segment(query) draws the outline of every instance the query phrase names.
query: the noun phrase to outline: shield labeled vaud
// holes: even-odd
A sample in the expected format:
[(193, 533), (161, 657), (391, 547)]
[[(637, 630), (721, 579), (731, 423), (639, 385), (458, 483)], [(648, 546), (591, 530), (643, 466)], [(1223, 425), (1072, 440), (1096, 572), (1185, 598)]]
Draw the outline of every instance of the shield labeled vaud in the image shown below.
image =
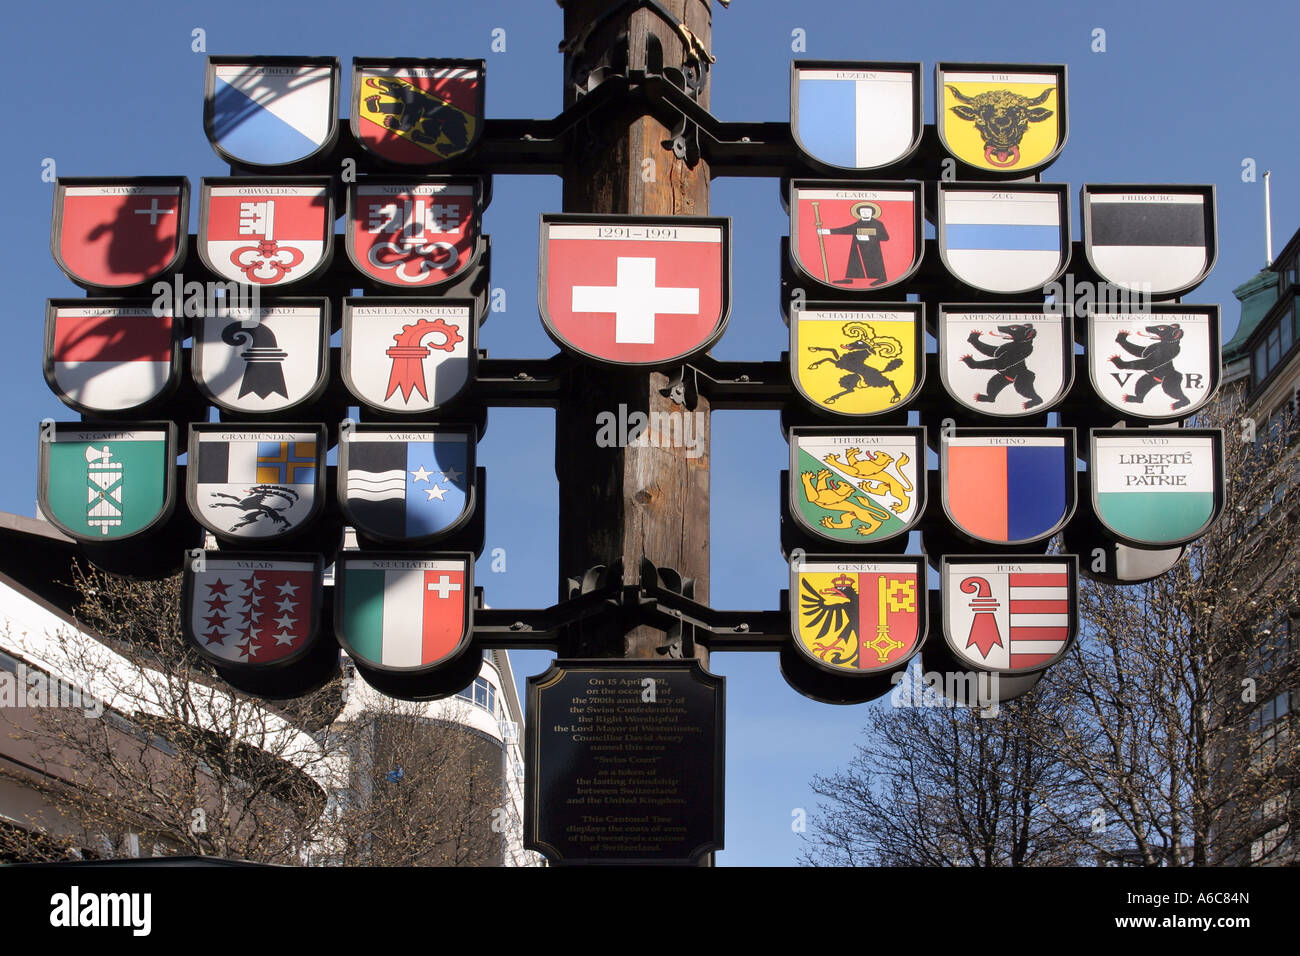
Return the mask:
[(39, 507), (53, 525), (78, 541), (97, 543), (125, 539), (153, 530), (170, 516), (174, 503), (175, 425), (164, 422), (133, 422), (124, 426), (88, 423), (42, 423), (39, 462)]
[(942, 143), (949, 153), (964, 163), (983, 170), (1029, 173), (1041, 168), (1058, 155), (1066, 139), (1066, 119), (1065, 66), (1047, 66), (940, 63), (936, 69), (936, 125)]
[(211, 552), (187, 559), (183, 581), (181, 622), (183, 635), (204, 657), (221, 666), (257, 668), (278, 667), (296, 662), (313, 645), (319, 630), (322, 599), (322, 558), (318, 555), (277, 553), (271, 554), (225, 552)]
[(940, 182), (939, 186), (938, 247), (945, 266), (954, 277), (974, 289), (994, 293), (1019, 294), (1039, 289), (1058, 278), (1066, 267), (1070, 250), (1067, 187), (1063, 184), (1006, 184), (992, 188), (984, 184)]
[(471, 151), (481, 137), (484, 120), (485, 86), (485, 62), (481, 60), (425, 59), (353, 59), (352, 132), (364, 150), (390, 163), (415, 166), (433, 166), (461, 156)]
[(424, 300), (368, 297), (344, 300), (341, 371), (348, 390), (359, 400), (380, 410), (402, 412), (425, 412), (447, 404), (461, 395), (472, 379), (477, 357), (475, 307), (473, 300), (449, 299)]
[(439, 178), (435, 179), (392, 181), (371, 178), (349, 185), (346, 224), (346, 247), (353, 265), (365, 275), (378, 283), (402, 289), (424, 289), (438, 287), (464, 273), (477, 261), (479, 250), (481, 183), (477, 178)]
[(174, 269), (183, 258), (188, 232), (189, 181), (182, 177), (97, 178), (61, 178), (56, 182), (50, 247), (57, 264), (73, 282), (87, 289), (112, 290), (142, 285)]
[(915, 303), (868, 305), (845, 305), (830, 303), (808, 303), (791, 307), (791, 376), (800, 394), (817, 408), (849, 417), (864, 417), (893, 411), (905, 406), (920, 388), (924, 375), (923, 353), (924, 331), (923, 304)]
[(1040, 308), (1032, 312), (1026, 305), (943, 304), (937, 322), (940, 373), (947, 393), (959, 403), (981, 414), (1008, 417), (1036, 414), (1051, 408), (1064, 397), (1073, 380), (1073, 343), (1071, 322), (1063, 309)]
[(1103, 280), (1125, 289), (1156, 297), (1178, 296), (1191, 290), (1209, 274), (1217, 256), (1215, 196), (1214, 186), (1083, 185), (1081, 192), (1084, 249), (1091, 266)]
[(262, 179), (204, 179), (201, 185), (198, 242), (202, 262), (213, 272), (226, 280), (278, 289), (312, 278), (328, 265), (332, 249), (334, 213), (328, 178)]
[(892, 166), (908, 158), (920, 143), (922, 94), (921, 63), (797, 60), (791, 65), (790, 126), (796, 148), (816, 164), (832, 170), (869, 170)]
[(375, 554), (344, 553), (338, 557), (335, 579), (335, 630), (341, 646), (356, 660), (380, 671), (425, 672), (458, 658), (469, 645), (472, 630), (473, 556), (459, 553), (431, 554), (415, 559), (403, 553)]
[(927, 594), (925, 557), (892, 555), (870, 560), (855, 560), (829, 556), (807, 556), (791, 562), (790, 604), (793, 645), (819, 668), (838, 674), (878, 673), (902, 667), (919, 648), (927, 633)]
[(804, 180), (792, 183), (789, 204), (791, 220), (790, 258), (799, 274), (821, 285), (844, 291), (887, 288), (908, 278), (919, 265), (922, 252), (922, 199), (920, 183), (879, 184)]
[(1089, 467), (1094, 510), (1104, 529), (1123, 543), (1142, 548), (1168, 548), (1195, 540), (1216, 520), (1223, 507), (1224, 492), (1222, 432), (1217, 429), (1108, 429), (1091, 431)]
[(793, 519), (806, 533), (844, 544), (878, 543), (909, 532), (924, 511), (925, 499), (925, 428), (860, 428), (795, 427), (788, 434), (791, 452), (789, 506)]
[(1093, 387), (1100, 398), (1125, 416), (1154, 419), (1182, 418), (1201, 408), (1217, 391), (1220, 378), (1220, 314), (1218, 305), (1157, 305), (1144, 312), (1092, 312), (1088, 317), (1088, 363)]
[(180, 325), (168, 311), (157, 309), (147, 300), (98, 299), (94, 300), (57, 299), (47, 302), (44, 371), (48, 385), (65, 404), (86, 414), (131, 412), (159, 400), (175, 388), (179, 378), (181, 334)]
[(728, 318), (730, 291), (730, 220), (721, 218), (546, 214), (541, 219), (539, 308), (546, 330), (559, 346), (593, 360), (620, 365), (648, 366), (680, 361), (704, 351), (722, 335)]
[(278, 167), (317, 158), (331, 149), (337, 137), (339, 63), (336, 57), (265, 57), (209, 56), (207, 65), (204, 126), (209, 142), (220, 157), (236, 167)]

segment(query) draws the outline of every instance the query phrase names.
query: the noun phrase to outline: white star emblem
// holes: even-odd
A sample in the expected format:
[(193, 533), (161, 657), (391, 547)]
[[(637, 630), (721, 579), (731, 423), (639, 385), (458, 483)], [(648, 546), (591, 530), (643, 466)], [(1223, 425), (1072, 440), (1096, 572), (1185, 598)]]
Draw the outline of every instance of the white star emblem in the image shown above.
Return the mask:
[(291, 598), (286, 597), (286, 598), (276, 603), (276, 607), (282, 611), (289, 611), (293, 610), (298, 602), (293, 601)]
[(431, 501), (435, 499), (440, 500), (445, 500), (445, 495), (448, 489), (444, 489), (439, 485), (435, 485), (430, 489), (426, 489), (425, 492), (428, 496), (427, 500)]
[(459, 480), (462, 474), (462, 473), (452, 467), (445, 470), (442, 473), (445, 479), (449, 481), (455, 482)]
[(274, 635), (278, 647), (280, 645), (289, 645), (293, 643), (294, 639), (292, 635), (282, 633)]
[(428, 481), (432, 472), (425, 469), (422, 464), (417, 471), (410, 472), (410, 473), (415, 481)]
[(293, 584), (286, 581), (286, 582), (278, 586), (277, 590), (282, 595), (291, 595), (295, 594), (299, 587), (299, 585)]
[(296, 622), (296, 618), (290, 617), (286, 614), (278, 618), (274, 619), (275, 623), (283, 630), (291, 629)]

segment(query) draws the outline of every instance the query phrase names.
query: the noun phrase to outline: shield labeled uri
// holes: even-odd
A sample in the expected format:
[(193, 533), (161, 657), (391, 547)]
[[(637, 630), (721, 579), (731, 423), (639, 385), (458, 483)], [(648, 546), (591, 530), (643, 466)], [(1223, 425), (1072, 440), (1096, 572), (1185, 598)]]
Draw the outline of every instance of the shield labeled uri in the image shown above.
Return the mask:
[(790, 124), (796, 148), (817, 165), (833, 170), (871, 170), (891, 166), (906, 160), (919, 145), (922, 131), (921, 112), (922, 88), (920, 63), (797, 60), (791, 65)]
[(797, 181), (791, 185), (790, 203), (791, 229), (790, 253), (793, 264), (800, 274), (826, 287), (845, 291), (887, 288), (911, 276), (920, 262), (922, 251), (922, 205), (920, 184), (885, 184)]
[(1026, 173), (1040, 169), (1058, 155), (1066, 139), (1065, 66), (1044, 66), (940, 63), (936, 69), (936, 125), (944, 147), (956, 158), (977, 169)]

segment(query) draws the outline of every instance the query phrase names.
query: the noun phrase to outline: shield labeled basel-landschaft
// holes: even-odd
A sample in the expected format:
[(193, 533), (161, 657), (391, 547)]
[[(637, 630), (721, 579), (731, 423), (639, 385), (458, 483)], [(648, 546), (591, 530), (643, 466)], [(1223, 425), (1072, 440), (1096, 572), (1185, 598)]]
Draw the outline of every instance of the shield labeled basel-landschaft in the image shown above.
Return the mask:
[(265, 57), (209, 56), (207, 65), (204, 126), (209, 142), (220, 157), (236, 167), (273, 167), (293, 164), (323, 156), (333, 145), (337, 137), (339, 63), (336, 57)]
[(424, 59), (353, 59), (352, 132), (364, 150), (383, 160), (400, 165), (434, 166), (470, 152), (481, 137), (484, 120), (485, 86), (485, 62), (481, 60)]
[(383, 671), (421, 672), (434, 669), (459, 657), (469, 645), (472, 630), (473, 556), (459, 553), (427, 554), (418, 559), (402, 553), (348, 553), (338, 556), (335, 579), (335, 632), (344, 650), (361, 664)]
[(328, 178), (305, 178), (285, 180), (220, 178), (201, 181), (198, 244), (203, 263), (218, 276), (241, 283), (280, 288), (315, 277), (328, 264), (332, 248), (334, 213)]
[(150, 300), (100, 299), (54, 299), (47, 303), (44, 366), (45, 379), (56, 395), (68, 406), (87, 414), (128, 412), (148, 405), (170, 394), (179, 380), (181, 329), (169, 310), (156, 309)]
[(1042, 540), (1056, 533), (1072, 516), (1076, 501), (1076, 454), (1074, 429), (993, 429), (954, 429), (940, 436), (940, 461), (944, 508), (950, 521), (962, 535), (980, 542), (1001, 545), (1024, 544)]
[(400, 289), (425, 289), (440, 286), (467, 271), (479, 257), (481, 182), (476, 178), (443, 178), (396, 181), (368, 179), (349, 185), (346, 224), (346, 248), (353, 265), (371, 280)]
[(889, 555), (869, 560), (855, 560), (831, 556), (805, 556), (791, 562), (790, 601), (794, 646), (818, 667), (837, 674), (861, 674), (894, 670), (904, 665), (919, 648), (927, 633), (927, 581), (924, 556)]
[(1127, 290), (1162, 298), (1181, 295), (1193, 289), (1209, 274), (1217, 257), (1215, 191), (1213, 185), (1195, 186), (1084, 185), (1081, 190), (1084, 251), (1090, 263), (1101, 279)]
[(962, 162), (978, 169), (1027, 173), (1040, 169), (1058, 155), (1066, 139), (1065, 66), (1047, 66), (939, 63), (936, 69), (936, 126), (945, 150)]
[(789, 204), (791, 223), (790, 257), (797, 273), (823, 286), (844, 291), (886, 288), (910, 277), (919, 264), (922, 253), (922, 199), (920, 183), (881, 184), (803, 180), (792, 183)]
[(945, 267), (958, 280), (975, 289), (993, 293), (1019, 294), (1039, 289), (1058, 278), (1066, 267), (1070, 250), (1067, 187), (1063, 184), (1009, 184), (992, 187), (986, 184), (939, 183), (938, 246)]
[(223, 423), (204, 423), (191, 425), (187, 474), (187, 501), (195, 518), (221, 539), (252, 543), (283, 539), (300, 531), (313, 520), (323, 507), (326, 433), (323, 425), (276, 425), (273, 430), (262, 426), (240, 426)]
[(461, 395), (472, 379), (477, 357), (475, 303), (467, 299), (364, 298), (344, 299), (340, 372), (349, 391), (364, 404), (386, 411), (418, 413), (444, 406)]
[(892, 166), (908, 158), (920, 143), (922, 94), (921, 63), (795, 60), (791, 66), (790, 125), (795, 147), (815, 164), (833, 170), (869, 170)]
[(920, 388), (924, 375), (924, 306), (918, 302), (862, 305), (811, 303), (791, 306), (790, 341), (791, 377), (801, 395), (818, 409), (838, 415), (862, 417), (894, 411), (906, 405)]
[(221, 666), (280, 667), (298, 660), (313, 645), (319, 629), (322, 598), (322, 559), (319, 555), (222, 552), (192, 553), (186, 562), (182, 588), (182, 631), (187, 641), (209, 660)]
[(1031, 312), (1031, 306), (1010, 304), (941, 304), (937, 325), (940, 372), (946, 391), (955, 400), (980, 414), (1009, 417), (1037, 414), (1050, 408), (1063, 398), (1073, 381), (1073, 340), (1070, 320), (1062, 308), (1041, 307)]
[(545, 214), (541, 218), (539, 309), (546, 331), (559, 346), (593, 360), (619, 365), (650, 366), (683, 360), (703, 352), (722, 335), (728, 318), (730, 293), (730, 222), (729, 218)]
[(123, 425), (87, 423), (42, 423), (39, 463), (39, 507), (53, 525), (78, 541), (97, 543), (129, 538), (156, 528), (170, 516), (174, 503), (175, 425), (165, 422), (134, 422)]
[(878, 543), (909, 532), (924, 511), (925, 501), (925, 429), (921, 427), (877, 428), (791, 427), (788, 437), (791, 451), (789, 505), (792, 517), (805, 533), (844, 544)]
[(1090, 435), (1089, 471), (1094, 509), (1105, 532), (1134, 547), (1164, 549), (1193, 541), (1204, 533), (1220, 514), (1224, 501), (1223, 434), (1219, 429), (1131, 429), (1093, 430)]
[(188, 180), (182, 177), (143, 177), (102, 179), (60, 178), (56, 183), (50, 248), (58, 265), (71, 280), (82, 287), (99, 290), (123, 289), (144, 284), (174, 269), (183, 258), (188, 232)]
[(353, 425), (342, 433), (339, 448), (338, 496), (345, 516), (358, 532), (378, 540), (400, 542), (428, 541), (457, 530), (470, 518), (474, 504), (475, 453), (477, 436), (472, 426), (449, 425), (416, 429), (382, 425)]
[(980, 670), (1010, 673), (1039, 671), (1057, 662), (1067, 651), (1076, 633), (1078, 558), (1073, 555), (1031, 556), (1015, 555), (992, 561), (988, 556), (950, 556), (943, 559), (940, 570), (945, 638), (956, 659)]
[(1100, 399), (1126, 416), (1155, 419), (1181, 418), (1198, 410), (1216, 393), (1220, 378), (1220, 314), (1218, 305), (1155, 305), (1144, 311), (1092, 312), (1088, 317), (1088, 361), (1092, 385)]

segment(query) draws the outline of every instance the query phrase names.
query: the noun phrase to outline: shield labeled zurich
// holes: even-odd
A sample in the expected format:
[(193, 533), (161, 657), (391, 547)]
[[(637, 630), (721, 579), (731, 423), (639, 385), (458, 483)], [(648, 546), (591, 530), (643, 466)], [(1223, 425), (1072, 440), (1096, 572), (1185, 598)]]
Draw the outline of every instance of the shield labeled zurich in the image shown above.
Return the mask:
[(47, 384), (64, 403), (85, 414), (115, 414), (136, 410), (157, 401), (173, 391), (179, 379), (181, 344), (180, 326), (169, 312), (155, 309), (149, 300), (99, 299), (95, 300), (55, 299), (47, 304), (44, 368)]
[(346, 233), (347, 252), (354, 266), (366, 276), (379, 283), (401, 289), (423, 289), (437, 287), (464, 273), (478, 260), (481, 186), (478, 178), (444, 178), (415, 181), (366, 180), (349, 185)]
[(1201, 536), (1217, 518), (1223, 507), (1224, 492), (1222, 431), (1216, 429), (1131, 429), (1092, 430), (1089, 464), (1094, 510), (1104, 529), (1121, 542), (1137, 547), (1161, 549), (1187, 543)]
[(188, 234), (188, 180), (182, 177), (143, 177), (102, 179), (60, 178), (56, 183), (50, 248), (58, 265), (73, 282), (87, 289), (116, 290), (141, 285), (173, 270), (183, 260)]
[(204, 179), (201, 185), (198, 243), (201, 259), (210, 270), (222, 278), (266, 288), (280, 288), (315, 277), (328, 265), (332, 248), (334, 215), (329, 179)]
[(1153, 419), (1181, 418), (1198, 410), (1216, 393), (1220, 378), (1220, 314), (1218, 305), (1158, 305), (1143, 312), (1094, 312), (1088, 316), (1088, 362), (1093, 388), (1102, 400), (1125, 416)]
[(1065, 66), (1043, 66), (940, 63), (936, 69), (936, 126), (944, 147), (951, 155), (976, 169), (1028, 173), (1040, 169), (1058, 155), (1066, 139)]
[(890, 412), (906, 406), (919, 390), (924, 376), (924, 306), (919, 303), (867, 305), (843, 305), (831, 303), (808, 303), (791, 307), (790, 340), (791, 377), (801, 395), (818, 409), (849, 417), (864, 417)]
[(125, 539), (153, 530), (170, 516), (174, 503), (175, 425), (164, 422), (133, 422), (122, 426), (87, 423), (42, 423), (41, 433), (38, 501), (42, 512), (57, 528), (80, 542), (97, 543)]
[(340, 370), (349, 391), (364, 404), (386, 411), (418, 413), (438, 408), (460, 397), (472, 379), (477, 357), (475, 307), (473, 300), (449, 299), (425, 300), (370, 297), (344, 300)]
[(539, 309), (547, 332), (559, 346), (590, 359), (618, 365), (649, 366), (683, 360), (706, 350), (722, 335), (728, 318), (730, 293), (730, 222), (729, 218), (543, 214), (541, 221)]
[(1062, 184), (1008, 184), (991, 188), (985, 184), (939, 183), (938, 246), (945, 267), (958, 280), (975, 289), (993, 293), (1019, 294), (1036, 290), (1060, 277), (1069, 259), (1069, 225), (1066, 186)]
[(1084, 185), (1081, 190), (1084, 249), (1091, 266), (1103, 280), (1125, 289), (1160, 298), (1181, 295), (1193, 289), (1209, 274), (1217, 257), (1215, 191), (1213, 186)]
[(387, 162), (411, 166), (433, 166), (469, 153), (481, 138), (484, 121), (485, 85), (485, 62), (481, 60), (423, 59), (353, 59), (352, 132), (364, 150)]
[(937, 322), (940, 371), (946, 391), (956, 401), (980, 414), (1009, 417), (1037, 414), (1051, 408), (1064, 397), (1073, 380), (1073, 342), (1071, 324), (1063, 309), (1030, 311), (1026, 305), (975, 304), (969, 305), (943, 304)]
[(836, 674), (866, 674), (901, 668), (919, 648), (927, 633), (927, 594), (925, 557), (890, 555), (871, 560), (850, 560), (829, 556), (806, 556), (791, 563), (790, 601), (794, 646), (816, 666)]
[(921, 112), (922, 100), (921, 63), (795, 60), (791, 69), (790, 126), (796, 148), (815, 164), (831, 170), (869, 170), (892, 166), (908, 158), (920, 143), (922, 128)]
[(909, 532), (924, 511), (925, 501), (925, 428), (849, 428), (795, 427), (788, 432), (791, 454), (789, 505), (794, 520), (808, 534), (846, 544), (878, 543)]
[(1076, 635), (1078, 558), (1073, 555), (1017, 556), (992, 561), (986, 556), (945, 556), (940, 569), (945, 638), (956, 659), (984, 671), (1010, 673), (1039, 671), (1061, 660)]
[(460, 656), (469, 645), (472, 628), (473, 556), (459, 553), (426, 554), (417, 559), (402, 553), (343, 553), (337, 559), (335, 581), (335, 631), (341, 645), (350, 656), (368, 666), (382, 671), (415, 672), (431, 670)]
[(274, 428), (239, 426), (223, 423), (204, 423), (191, 425), (187, 474), (187, 500), (194, 517), (222, 540), (255, 543), (288, 539), (308, 525), (320, 511), (324, 503), (326, 433), (323, 425), (278, 425)]
[(209, 56), (207, 65), (204, 126), (209, 142), (220, 157), (236, 167), (273, 167), (291, 165), (320, 157), (332, 147), (337, 137), (339, 63), (336, 57), (253, 57)]
[(908, 278), (919, 265), (923, 250), (921, 184), (860, 184), (805, 180), (792, 183), (789, 205), (791, 220), (790, 255), (794, 266), (800, 275), (827, 287), (845, 291), (887, 288)]
[(273, 555), (221, 551), (187, 559), (182, 586), (182, 632), (187, 641), (207, 659), (218, 665), (252, 669), (282, 667), (301, 658), (313, 645), (319, 631), (322, 600), (322, 558), (318, 555), (278, 553)]
[(1001, 545), (1023, 544), (1042, 540), (1056, 533), (1073, 514), (1076, 497), (1076, 458), (1074, 429), (1066, 428), (1049, 429), (957, 429), (940, 437), (940, 461), (944, 507), (950, 521), (964, 535), (978, 541)]

